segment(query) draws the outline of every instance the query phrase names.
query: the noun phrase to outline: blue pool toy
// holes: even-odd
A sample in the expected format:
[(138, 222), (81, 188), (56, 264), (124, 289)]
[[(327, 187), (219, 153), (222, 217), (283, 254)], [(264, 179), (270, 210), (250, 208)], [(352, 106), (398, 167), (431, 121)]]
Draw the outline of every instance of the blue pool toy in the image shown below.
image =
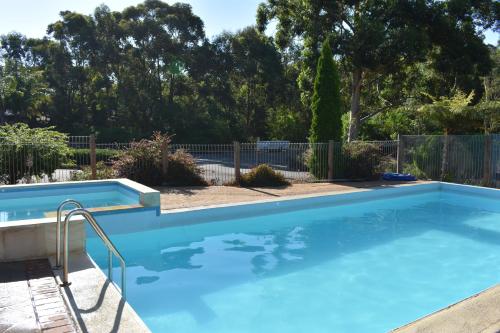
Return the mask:
[(382, 177), (384, 180), (395, 181), (416, 181), (417, 179), (416, 177), (410, 174), (392, 173), (387, 172), (389, 173), (384, 173)]

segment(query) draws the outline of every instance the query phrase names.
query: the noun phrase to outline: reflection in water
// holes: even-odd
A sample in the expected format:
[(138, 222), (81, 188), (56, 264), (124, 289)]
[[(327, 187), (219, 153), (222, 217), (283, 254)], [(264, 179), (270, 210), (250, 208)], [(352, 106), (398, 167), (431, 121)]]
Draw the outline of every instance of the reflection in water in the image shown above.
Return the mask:
[[(304, 321), (338, 324), (345, 320), (351, 320), (346, 327), (353, 324), (355, 316), (365, 316), (358, 320), (374, 325), (375, 319), (367, 314), (379, 312), (379, 317), (394, 318), (392, 325), (398, 324), (401, 317), (388, 315), (404, 307), (411, 295), (422, 295), (423, 304), (414, 299), (417, 311), (425, 311), (432, 298), (421, 291), (405, 295), (406, 285), (399, 289), (393, 285), (399, 281), (418, 281), (417, 287), (429, 284), (429, 277), (444, 277), (440, 290), (447, 286), (459, 286), (451, 275), (430, 274), (425, 270), (434, 255), (432, 247), (419, 247), (422, 242), (439, 245), (439, 255), (458, 255), (453, 246), (463, 246), (455, 240), (444, 237), (445, 233), (485, 243), (499, 238), (499, 234), (472, 228), (464, 222), (476, 218), (480, 212), (444, 203), (427, 203), (398, 209), (373, 209), (350, 214), (336, 214), (332, 207), (313, 214), (309, 212), (279, 215), (285, 223), (272, 223), (276, 216), (268, 217), (266, 227), (231, 232), (230, 221), (224, 230), (197, 239), (181, 240), (207, 226), (191, 226), (184, 228), (158, 230), (155, 238), (148, 234), (135, 234), (133, 240), (141, 249), (127, 248), (127, 271), (131, 284), (128, 290), (128, 299), (148, 324), (157, 331), (193, 332), (197, 331), (224, 332), (232, 331), (226, 323), (235, 321), (233, 308), (247, 305), (232, 303), (235, 299), (253, 304), (235, 313), (253, 323), (253, 316), (264, 317), (268, 306), (280, 307), (282, 303), (291, 308), (282, 311), (307, 311), (307, 306), (295, 305), (293, 295), (297, 295), (297, 301), (314, 300), (310, 303), (311, 313)], [(332, 308), (328, 317), (321, 316), (321, 311), (313, 311), (316, 305), (320, 309), (327, 307)], [(378, 289), (364, 289), (364, 284), (377, 285)], [(440, 265), (428, 269), (435, 272), (444, 266)], [(283, 317), (277, 316), (271, 318), (278, 324)], [(442, 246), (449, 246), (449, 252), (443, 253)], [(349, 257), (348, 262), (341, 263), (343, 257)], [(351, 303), (356, 304), (355, 309), (349, 310)], [(428, 237), (430, 231), (440, 231)], [(391, 302), (384, 303), (390, 294)], [(311, 285), (311, 279), (316, 280), (316, 285)], [(403, 304), (396, 303), (399, 296)], [(465, 265), (469, 262), (464, 260), (460, 265)], [(343, 263), (345, 269), (338, 269)], [(336, 319), (337, 312), (341, 319)]]
[(162, 260), (164, 264), (163, 266), (163, 270), (178, 269), (194, 269), (201, 268), (201, 265), (191, 265), (191, 259), (194, 255), (199, 254), (205, 253), (202, 247), (189, 248), (176, 247), (162, 250), (161, 253)]
[(140, 285), (145, 284), (151, 283), (155, 282), (159, 280), (159, 277), (157, 276), (141, 276), (136, 279), (136, 284)]

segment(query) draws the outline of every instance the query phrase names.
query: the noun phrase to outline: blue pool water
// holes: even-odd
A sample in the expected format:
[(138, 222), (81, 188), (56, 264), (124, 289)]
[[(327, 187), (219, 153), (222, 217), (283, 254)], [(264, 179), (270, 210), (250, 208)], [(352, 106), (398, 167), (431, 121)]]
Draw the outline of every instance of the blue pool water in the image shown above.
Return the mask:
[(108, 183), (100, 184), (81, 184), (57, 185), (59, 184), (30, 187), (12, 187), (0, 189), (0, 222), (13, 221), (29, 219), (44, 218), (46, 212), (55, 212), (61, 202), (69, 198), (74, 199), (82, 203), (85, 208), (102, 207), (108, 206), (138, 204), (139, 200), (139, 194), (132, 190), (118, 184)]
[[(162, 215), (156, 228), (137, 232), (113, 233), (112, 239), (127, 261), (127, 299), (153, 332), (218, 332), (385, 332), (453, 303), (500, 282), (500, 208), (498, 196), (483, 196), (444, 191), (430, 192), (392, 197), (379, 196), (378, 200), (360, 201), (346, 205), (324, 205), (287, 211), (279, 210), (245, 218), (243, 213), (218, 222), (171, 227), (163, 226), (174, 216)], [(99, 265), (106, 268), (106, 257), (99, 241), (91, 237), (87, 244), (89, 252)], [(120, 277), (116, 266), (115, 277)]]

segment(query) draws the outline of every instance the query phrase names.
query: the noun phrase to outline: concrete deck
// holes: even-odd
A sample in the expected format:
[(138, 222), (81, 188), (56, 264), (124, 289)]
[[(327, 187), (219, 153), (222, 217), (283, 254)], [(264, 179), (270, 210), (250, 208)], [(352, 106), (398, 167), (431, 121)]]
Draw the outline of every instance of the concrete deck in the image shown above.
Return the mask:
[[(72, 253), (70, 257), (69, 268), (69, 276), (70, 286), (61, 288), (63, 295), (67, 303), (82, 332), (86, 333), (101, 332), (124, 333), (128, 332), (139, 333), (150, 333), (150, 331), (144, 323), (132, 308), (121, 296), (118, 290), (107, 279), (101, 270), (95, 268), (92, 262), (86, 254), (82, 253)], [(61, 282), (61, 275), (62, 271), (58, 271), (57, 281)], [(50, 259), (54, 264), (54, 258)]]
[(332, 193), (351, 192), (378, 187), (389, 187), (400, 186), (405, 184), (426, 183), (422, 181), (412, 182), (369, 181), (368, 182), (317, 183), (295, 184), (286, 187), (272, 188), (247, 188), (228, 186), (188, 187), (158, 187), (161, 197), (161, 210), (168, 210), (182, 208), (210, 206), (214, 205), (256, 201), (274, 198), (305, 195), (318, 195)]
[(0, 263), (0, 332), (11, 333), (17, 332), (30, 333), (68, 333), (77, 332), (76, 326), (64, 301), (49, 264), (48, 260), (31, 260), (22, 262)]
[[(23, 332), (133, 332), (141, 333), (150, 331), (129, 305), (122, 299), (120, 294), (107, 280), (101, 271), (94, 268), (93, 264), (86, 254), (73, 253), (70, 258), (70, 286), (62, 289), (58, 286), (58, 277), (54, 278), (47, 260), (41, 260), (12, 263), (0, 263), (0, 333)], [(383, 182), (360, 182), (329, 184), (318, 183), (310, 184), (295, 184), (285, 188), (246, 188), (214, 186), (210, 187), (174, 188), (159, 188), (161, 195), (161, 206), (162, 210), (256, 201), (298, 195), (319, 195), (332, 193), (350, 192), (379, 187), (387, 187), (400, 186), (405, 183)], [(499, 285), (393, 331), (394, 333), (477, 332), (500, 332), (500, 285)]]
[(450, 332), (473, 333), (496, 333), (500, 332), (500, 284), (487, 290), (425, 317), (391, 332), (394, 333), (446, 333)]

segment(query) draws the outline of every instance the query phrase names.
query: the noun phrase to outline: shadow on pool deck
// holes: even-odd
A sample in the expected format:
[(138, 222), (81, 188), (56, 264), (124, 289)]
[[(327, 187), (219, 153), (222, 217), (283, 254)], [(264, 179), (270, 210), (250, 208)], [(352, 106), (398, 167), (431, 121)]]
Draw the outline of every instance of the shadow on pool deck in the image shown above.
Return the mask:
[(27, 261), (0, 263), (0, 332), (20, 332), (27, 333), (50, 332), (76, 332), (72, 318), (64, 302), (48, 261), (44, 260), (29, 260)]
[[(102, 272), (98, 271), (85, 253), (71, 253), (69, 264), (69, 280), (71, 284), (63, 289), (66, 299), (74, 313), (81, 330), (84, 333), (104, 332), (121, 333), (131, 332), (138, 333), (145, 333), (150, 332), (128, 303), (122, 298), (120, 293), (105, 277)], [(59, 279), (60, 281), (62, 272), (58, 270)]]
[(352, 182), (318, 183), (293, 184), (283, 187), (277, 187), (247, 188), (231, 186), (180, 187), (157, 187), (161, 194), (161, 209), (166, 210), (181, 208), (205, 206), (262, 200), (271, 198), (292, 196), (349, 192), (379, 187), (379, 188), (403, 186), (407, 184), (425, 183), (425, 181), (407, 182), (369, 181), (365, 182)]

